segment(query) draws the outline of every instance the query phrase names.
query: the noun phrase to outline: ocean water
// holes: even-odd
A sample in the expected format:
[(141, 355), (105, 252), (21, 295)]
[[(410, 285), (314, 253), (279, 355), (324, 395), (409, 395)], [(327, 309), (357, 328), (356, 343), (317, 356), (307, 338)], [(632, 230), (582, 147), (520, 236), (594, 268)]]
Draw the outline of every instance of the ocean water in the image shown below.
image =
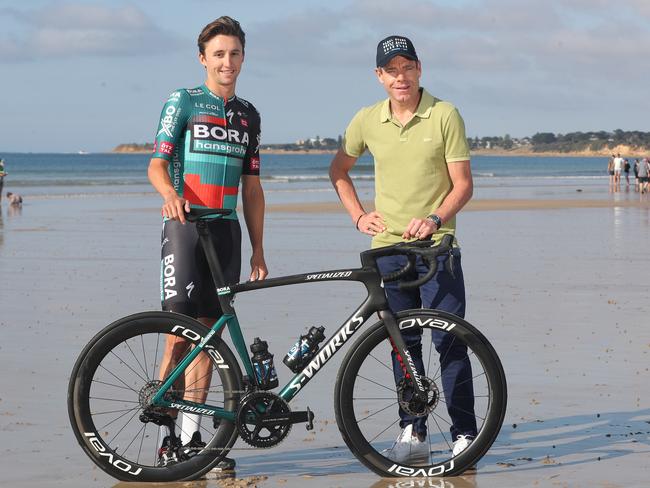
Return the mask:
[[(6, 165), (5, 190), (14, 191), (32, 199), (40, 199), (109, 194), (145, 194), (154, 192), (146, 177), (149, 154), (113, 154), (109, 153), (81, 154), (8, 153), (3, 155)], [(574, 157), (472, 156), (472, 165), (475, 187), (475, 198), (517, 198), (574, 197), (587, 195), (607, 195), (608, 179), (606, 172), (606, 158)], [(334, 196), (328, 176), (331, 154), (262, 154), (261, 175), (268, 202), (274, 203), (329, 200)], [(372, 157), (366, 154), (359, 159), (351, 174), (361, 198), (371, 198), (374, 184)]]

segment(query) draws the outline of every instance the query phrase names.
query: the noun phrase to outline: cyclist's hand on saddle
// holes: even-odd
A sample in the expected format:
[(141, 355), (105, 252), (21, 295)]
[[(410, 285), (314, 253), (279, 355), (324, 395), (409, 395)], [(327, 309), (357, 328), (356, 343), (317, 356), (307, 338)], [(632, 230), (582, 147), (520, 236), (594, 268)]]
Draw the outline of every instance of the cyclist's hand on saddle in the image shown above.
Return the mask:
[(164, 199), (164, 202), (162, 208), (162, 215), (173, 220), (178, 220), (184, 224), (186, 220), (185, 213), (190, 212), (190, 205), (189, 201), (179, 196), (174, 191), (174, 194), (170, 195)]
[(251, 281), (264, 280), (268, 274), (268, 270), (265, 261), (264, 256), (262, 252), (254, 252), (252, 256), (250, 261), (251, 267), (251, 272), (249, 280)]
[(439, 229), (437, 226), (431, 219), (426, 219), (413, 218), (402, 235), (402, 238), (406, 240), (416, 238), (420, 240), (426, 239)]
[(385, 222), (383, 218), (379, 212), (375, 211), (364, 214), (360, 217), (357, 223), (357, 227), (360, 232), (373, 236), (386, 230)]

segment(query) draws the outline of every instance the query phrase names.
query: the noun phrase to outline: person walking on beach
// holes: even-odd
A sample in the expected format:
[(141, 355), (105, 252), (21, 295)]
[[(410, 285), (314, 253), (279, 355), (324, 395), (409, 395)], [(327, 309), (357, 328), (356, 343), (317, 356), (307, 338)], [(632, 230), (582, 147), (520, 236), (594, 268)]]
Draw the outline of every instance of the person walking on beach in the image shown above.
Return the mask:
[[(444, 233), (455, 233), (456, 215), (471, 198), (473, 190), (469, 151), (463, 120), (454, 105), (434, 97), (420, 85), (422, 66), (412, 42), (404, 36), (392, 35), (378, 43), (376, 57), (376, 75), (389, 98), (358, 111), (347, 127), (342, 145), (331, 163), (330, 178), (353, 223), (360, 232), (371, 235), (373, 248), (394, 244), (404, 240), (433, 238), (438, 241)], [(433, 334), (436, 350), (447, 358), (442, 373), (448, 411), (452, 421), (453, 455), (459, 455), (477, 434), (471, 368), (465, 346), (449, 343), (447, 334)], [(390, 308), (394, 312), (412, 308), (437, 308), (463, 317), (465, 312), (465, 291), (460, 259), (460, 249), (456, 247), (453, 254), (456, 277), (440, 269), (430, 281), (415, 290), (400, 291), (397, 282), (386, 283), (385, 288)], [(416, 418), (399, 409), (400, 426), (403, 430), (392, 447), (384, 452), (387, 457), (397, 462), (426, 460), (428, 453), (426, 417)], [(366, 149), (373, 155), (375, 167), (375, 211), (367, 212), (361, 204), (349, 172)], [(424, 373), (419, 330), (412, 334), (402, 332), (419, 372)], [(406, 265), (406, 256), (382, 257), (377, 262), (383, 276)], [(393, 353), (393, 359), (396, 381), (400, 379), (402, 372)], [(419, 259), (416, 272), (421, 276), (428, 270)]]
[(4, 163), (4, 159), (0, 158), (0, 204), (2, 199), (1, 198), (4, 182), (4, 178), (7, 174), (5, 171)]
[(628, 159), (626, 157), (623, 162), (623, 172), (625, 173), (626, 183), (626, 187), (629, 187), (630, 183), (629, 177), (629, 173), (631, 168), (631, 166)]
[(609, 184), (610, 188), (613, 188), (614, 184), (614, 161), (616, 157), (613, 153), (612, 155), (608, 161), (607, 169), (609, 177)]
[(615, 189), (619, 188), (620, 186), (620, 181), (621, 173), (623, 166), (623, 159), (620, 155), (620, 152), (614, 159), (614, 185)]
[(643, 158), (639, 164), (638, 171), (639, 191), (641, 195), (648, 192), (648, 188), (650, 176), (650, 163), (648, 158)]
[[(263, 250), (263, 232), (265, 201), (259, 175), (260, 115), (251, 103), (235, 95), (236, 83), (244, 61), (245, 35), (238, 21), (223, 15), (204, 27), (198, 38), (199, 60), (206, 70), (206, 82), (195, 88), (174, 90), (163, 107), (148, 172), (150, 182), (163, 198), (162, 213), (164, 220), (161, 241), (161, 297), (163, 310), (183, 313), (211, 327), (222, 314), (216, 296), (216, 292), (198, 236), (195, 224), (186, 221), (185, 214), (191, 206), (233, 209), (233, 214), (224, 218), (208, 222), (208, 227), (218, 243), (216, 250), (227, 284), (239, 283), (241, 262), (241, 231), (236, 212), (238, 188), (241, 180), (243, 211), (252, 247), (250, 280), (264, 279), (268, 273)], [(184, 380), (188, 388), (183, 399), (201, 403), (206, 399), (212, 370), (209, 358), (201, 354), (199, 364), (187, 371)], [(200, 434), (200, 414), (182, 413), (181, 427), (182, 452), (203, 446)], [(160, 369), (160, 379), (165, 378), (187, 351), (190, 343), (169, 335)], [(159, 466), (178, 461), (180, 446), (172, 446), (169, 432), (162, 427), (164, 437), (159, 453)], [(224, 469), (233, 469), (235, 461), (225, 457), (220, 466)]]
[(614, 186), (616, 190), (620, 188), (621, 184), (621, 173), (623, 170), (623, 159), (619, 153), (614, 159)]
[(634, 164), (633, 169), (635, 181), (634, 190), (636, 192), (640, 191), (639, 190), (639, 185), (638, 172), (640, 163), (638, 158), (636, 158)]

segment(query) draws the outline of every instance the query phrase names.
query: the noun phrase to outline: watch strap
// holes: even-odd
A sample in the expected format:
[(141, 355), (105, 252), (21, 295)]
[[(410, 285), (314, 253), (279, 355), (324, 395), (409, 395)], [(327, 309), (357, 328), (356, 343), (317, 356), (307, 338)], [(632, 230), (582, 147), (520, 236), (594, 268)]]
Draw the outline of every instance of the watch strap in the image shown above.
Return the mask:
[(437, 215), (436, 214), (432, 214), (426, 217), (428, 218), (426, 219), (430, 220), (436, 224), (438, 230), (439, 229), (442, 227), (442, 222), (441, 218)]

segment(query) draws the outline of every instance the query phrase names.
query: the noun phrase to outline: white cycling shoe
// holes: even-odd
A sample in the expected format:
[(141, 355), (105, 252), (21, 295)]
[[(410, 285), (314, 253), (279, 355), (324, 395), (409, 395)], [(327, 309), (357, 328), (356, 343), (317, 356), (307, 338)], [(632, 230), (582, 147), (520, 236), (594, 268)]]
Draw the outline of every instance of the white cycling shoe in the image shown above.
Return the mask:
[(458, 455), (466, 449), (473, 441), (474, 437), (469, 435), (458, 435), (456, 439), (453, 444), (452, 453), (454, 457)]
[(395, 462), (411, 464), (427, 462), (429, 459), (429, 449), (427, 441), (420, 441), (417, 435), (413, 436), (413, 427), (412, 424), (405, 427), (391, 448), (382, 451), (382, 455)]

